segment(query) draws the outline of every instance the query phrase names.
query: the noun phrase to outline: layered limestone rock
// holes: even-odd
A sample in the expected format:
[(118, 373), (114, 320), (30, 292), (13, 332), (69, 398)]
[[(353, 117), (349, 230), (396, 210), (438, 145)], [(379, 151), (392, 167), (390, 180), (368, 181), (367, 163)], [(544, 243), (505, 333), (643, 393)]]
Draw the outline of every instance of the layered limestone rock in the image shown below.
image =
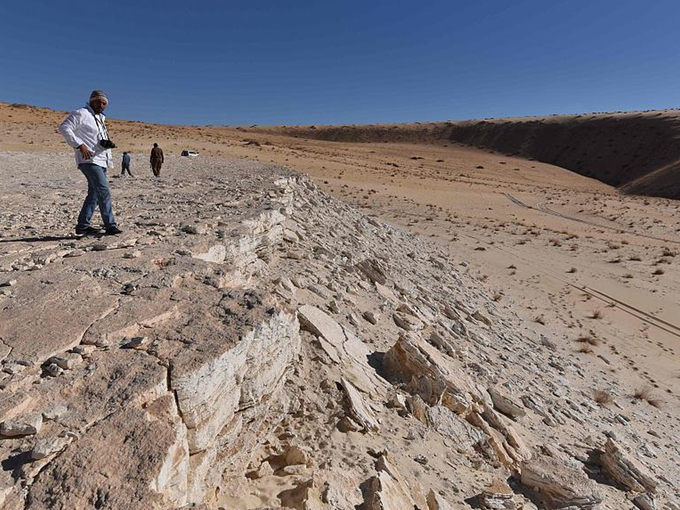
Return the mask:
[[(482, 392), (475, 386), (458, 361), (445, 355), (429, 343), (414, 335), (401, 337), (385, 355), (385, 369), (389, 376), (405, 383), (408, 391), (422, 398), (424, 402), (435, 407), (427, 410), (428, 423), (441, 433), (452, 436), (463, 449), (469, 448), (482, 440), (492, 448), (499, 461), (506, 467), (517, 470), (520, 462), (531, 458), (531, 452), (514, 428), (488, 405)], [(456, 415), (466, 420), (470, 425), (463, 426)]]
[[(391, 464), (387, 457), (383, 455), (377, 460), (376, 465), (377, 475), (367, 480), (364, 490), (364, 502), (363, 507), (367, 510), (381, 510), (385, 509), (406, 510), (411, 510), (418, 507), (417, 501), (423, 501), (423, 496), (418, 491), (418, 489), (412, 489), (395, 466)], [(425, 508), (421, 503), (420, 507)]]
[(409, 391), (418, 395), (426, 402), (432, 405), (440, 403), (455, 413), (460, 414), (465, 414), (471, 406), (475, 398), (479, 399), (479, 392), (470, 378), (457, 364), (455, 360), (446, 357), (434, 347), (416, 336), (402, 336), (387, 353), (385, 357), (385, 370), (393, 377), (406, 383)]
[(634, 492), (654, 492), (658, 486), (658, 482), (643, 465), (624, 450), (613, 439), (608, 438), (603, 451), (599, 458), (605, 473), (617, 483)]
[[(570, 354), (559, 357), (555, 345), (535, 335), (485, 292), (474, 275), (435, 245), (367, 217), (318, 190), (310, 181), (285, 170), (256, 163), (203, 159), (199, 162), (173, 161), (192, 177), (112, 182), (127, 232), (120, 237), (31, 239), (19, 234), (31, 215), (0, 216), (0, 270), (0, 507), (9, 509), (80, 508), (204, 510), (270, 508), (308, 510), (356, 508), (549, 508), (647, 508), (670, 503), (676, 471), (659, 467), (670, 450), (656, 435), (648, 444), (629, 413), (597, 406), (581, 387), (586, 375)], [(82, 199), (66, 169), (73, 163), (64, 156), (61, 176), (43, 191), (54, 230), (71, 228), (71, 212)], [(3, 207), (18, 208), (36, 166), (0, 153), (18, 171), (7, 174)], [(614, 438), (614, 426), (620, 450), (608, 444), (595, 466), (590, 459), (599, 430)], [(659, 418), (653, 410), (631, 414), (643, 424)], [(626, 453), (638, 446), (647, 468)], [(596, 482), (583, 471), (606, 476), (614, 485)]]
[(543, 503), (551, 508), (575, 508), (592, 509), (602, 502), (603, 498), (601, 491), (597, 488), (595, 482), (589, 479), (584, 472), (572, 467), (557, 459), (546, 456), (540, 456), (528, 461), (523, 462), (521, 466), (521, 480), (522, 484), (536, 491), (537, 496)]
[[(64, 250), (40, 273), (24, 273), (12, 300), (2, 309), (1, 338), (10, 348), (4, 364), (22, 367), (5, 387), (7, 398), (0, 409), (0, 427), (6, 439), (0, 446), (5, 453), (22, 447), (21, 438), (38, 435), (37, 442), (26, 452), (34, 463), (18, 463), (1, 482), (5, 508), (140, 508), (173, 508), (210, 499), (226, 471), (243, 469), (253, 448), (287, 411), (287, 397), (278, 398), (300, 348), (299, 328), (295, 314), (287, 313), (258, 292), (233, 288), (234, 284), (247, 282), (271, 262), (276, 245), (281, 242), (283, 214), (269, 206), (269, 210), (245, 210), (232, 217), (232, 231), (201, 254), (199, 246), (207, 241), (192, 238), (207, 229), (181, 227), (174, 234), (154, 232), (151, 237), (121, 240), (81, 241), (79, 252)], [(285, 207), (287, 180), (278, 171), (264, 188), (255, 188), (268, 196), (269, 203)], [(141, 249), (137, 256), (127, 257), (124, 269), (113, 265), (130, 245)], [(33, 300), (32, 314), (18, 314), (19, 309), (28, 298)], [(71, 253), (78, 253), (69, 264), (55, 262)], [(119, 282), (116, 274), (129, 274)]]

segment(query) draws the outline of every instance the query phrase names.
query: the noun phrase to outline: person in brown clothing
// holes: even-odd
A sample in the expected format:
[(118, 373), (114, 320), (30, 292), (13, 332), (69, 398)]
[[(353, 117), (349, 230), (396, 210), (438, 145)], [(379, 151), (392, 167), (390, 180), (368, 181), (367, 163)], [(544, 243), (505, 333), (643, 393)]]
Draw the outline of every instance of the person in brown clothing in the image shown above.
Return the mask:
[(155, 143), (151, 151), (150, 160), (151, 167), (153, 172), (154, 176), (159, 177), (160, 175), (161, 167), (164, 161), (164, 157), (162, 149), (157, 145), (159, 144)]

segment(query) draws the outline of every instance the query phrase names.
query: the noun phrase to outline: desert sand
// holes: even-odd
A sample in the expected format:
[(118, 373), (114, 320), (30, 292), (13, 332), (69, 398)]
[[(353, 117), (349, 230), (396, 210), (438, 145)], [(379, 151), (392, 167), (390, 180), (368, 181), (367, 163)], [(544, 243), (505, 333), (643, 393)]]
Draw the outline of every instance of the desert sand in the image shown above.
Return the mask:
[[(5, 468), (0, 488), (8, 508), (77, 508), (100, 497), (100, 508), (173, 508), (196, 503), (211, 508), (471, 508), (677, 508), (680, 487), (678, 343), (680, 339), (680, 202), (663, 197), (676, 195), (675, 111), (385, 126), (224, 128), (156, 125), (110, 120), (110, 131), (120, 149), (132, 152), (132, 178), (111, 177), (115, 207), (124, 235), (120, 238), (74, 240), (71, 234), (85, 185), (56, 129), (66, 112), (0, 104), (0, 292), (0, 338), (5, 347), (0, 423), (41, 418), (38, 430), (26, 428), (0, 442)], [(168, 156), (161, 181), (152, 179), (147, 153), (157, 141)], [(47, 441), (59, 443), (37, 460), (34, 452)], [(178, 157), (183, 148), (201, 152), (199, 158)], [(103, 451), (108, 463), (86, 455), (88, 451)], [(147, 427), (159, 440), (148, 441)], [(577, 133), (565, 143), (564, 132)]]

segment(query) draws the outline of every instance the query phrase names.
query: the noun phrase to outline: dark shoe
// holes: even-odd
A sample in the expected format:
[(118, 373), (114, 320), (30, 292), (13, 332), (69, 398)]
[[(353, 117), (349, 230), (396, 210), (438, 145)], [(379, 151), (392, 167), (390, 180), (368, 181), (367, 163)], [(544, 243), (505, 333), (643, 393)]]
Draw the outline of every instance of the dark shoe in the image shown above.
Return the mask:
[(88, 226), (89, 227), (82, 228), (76, 227), (75, 231), (77, 236), (78, 235), (92, 235), (103, 234), (102, 229), (94, 227)]
[(117, 227), (115, 226), (111, 227), (106, 228), (105, 235), (117, 235), (122, 233), (124, 232)]

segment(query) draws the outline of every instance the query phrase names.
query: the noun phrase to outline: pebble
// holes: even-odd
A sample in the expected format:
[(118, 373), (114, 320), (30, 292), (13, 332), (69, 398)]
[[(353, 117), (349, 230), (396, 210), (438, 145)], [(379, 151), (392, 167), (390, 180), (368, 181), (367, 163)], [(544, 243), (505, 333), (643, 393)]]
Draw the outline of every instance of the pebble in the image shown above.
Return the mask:
[(422, 465), (427, 465), (428, 463), (428, 458), (425, 456), (421, 454), (419, 454), (414, 457), (414, 459), (415, 461)]
[(374, 312), (367, 311), (362, 314), (363, 318), (370, 323), (374, 325), (378, 322), (377, 321), (376, 316), (372, 313)]
[(60, 368), (64, 370), (69, 370), (73, 368), (82, 361), (82, 357), (76, 353), (67, 353), (66, 355), (60, 356), (54, 356), (48, 359), (48, 364), (56, 364)]
[(50, 363), (43, 368), (43, 369), (46, 374), (50, 376), (54, 377), (58, 376), (62, 374), (64, 370), (55, 363)]
[(149, 343), (149, 338), (145, 336), (137, 336), (139, 337), (134, 337), (130, 339), (127, 343), (124, 343), (122, 347), (128, 349), (140, 350), (144, 350)]

